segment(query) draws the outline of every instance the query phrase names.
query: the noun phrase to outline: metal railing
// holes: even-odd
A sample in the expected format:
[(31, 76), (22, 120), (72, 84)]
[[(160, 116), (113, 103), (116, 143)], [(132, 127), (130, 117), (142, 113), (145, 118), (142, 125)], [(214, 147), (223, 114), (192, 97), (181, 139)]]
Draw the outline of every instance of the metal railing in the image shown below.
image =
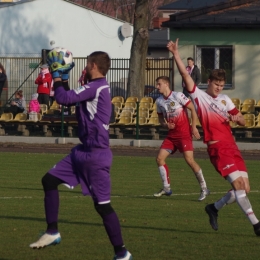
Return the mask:
[[(37, 85), (35, 84), (35, 80), (38, 76), (39, 71), (38, 67), (41, 62), (41, 58), (29, 57), (0, 57), (0, 62), (4, 67), (6, 71), (8, 79), (8, 87), (2, 95), (1, 100), (2, 105), (9, 101), (9, 100), (17, 89), (22, 89), (26, 102), (29, 102), (33, 93), (37, 92)], [(120, 95), (127, 99), (127, 84), (129, 69), (129, 59), (111, 59), (111, 67), (106, 76), (111, 88), (111, 97)], [(146, 63), (145, 80), (145, 85), (150, 86), (155, 86), (155, 79), (159, 76), (168, 76), (171, 80), (173, 76), (173, 59), (152, 59), (148, 58)], [(77, 88), (79, 85), (78, 80), (82, 72), (86, 65), (86, 58), (74, 58), (75, 68), (71, 71), (69, 83), (72, 88)]]

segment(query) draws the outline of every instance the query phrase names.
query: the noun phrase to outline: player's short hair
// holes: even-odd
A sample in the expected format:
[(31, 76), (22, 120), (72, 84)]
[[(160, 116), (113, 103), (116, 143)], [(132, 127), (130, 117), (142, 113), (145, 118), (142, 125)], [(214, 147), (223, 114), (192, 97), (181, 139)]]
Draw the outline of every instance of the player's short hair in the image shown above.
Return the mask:
[(191, 57), (189, 57), (188, 56), (187, 61), (189, 60), (193, 61), (195, 60)]
[(106, 52), (98, 51), (91, 53), (87, 58), (89, 62), (94, 63), (96, 64), (99, 71), (103, 76), (107, 76), (106, 75), (109, 69), (111, 64), (111, 60), (109, 56)]
[(156, 82), (159, 82), (157, 81), (162, 80), (168, 83), (169, 87), (170, 85), (170, 78), (166, 76), (160, 76), (156, 78)]
[(223, 69), (215, 69), (213, 70), (212, 70), (208, 78), (212, 81), (213, 80), (222, 81), (226, 81), (226, 71)]

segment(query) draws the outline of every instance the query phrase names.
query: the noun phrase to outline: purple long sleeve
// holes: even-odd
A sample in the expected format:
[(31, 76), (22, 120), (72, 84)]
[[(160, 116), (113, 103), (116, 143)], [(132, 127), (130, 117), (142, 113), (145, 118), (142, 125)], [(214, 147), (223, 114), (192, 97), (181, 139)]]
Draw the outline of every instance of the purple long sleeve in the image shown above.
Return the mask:
[(111, 112), (111, 107), (110, 88), (105, 78), (100, 78), (92, 81), (86, 85), (78, 87), (78, 89), (66, 91), (62, 86), (57, 87), (58, 82), (55, 82), (56, 87), (55, 92), (55, 98), (58, 103), (66, 106), (76, 104), (76, 116), (78, 123), (78, 134), (80, 140), (86, 148), (109, 148), (109, 123)]

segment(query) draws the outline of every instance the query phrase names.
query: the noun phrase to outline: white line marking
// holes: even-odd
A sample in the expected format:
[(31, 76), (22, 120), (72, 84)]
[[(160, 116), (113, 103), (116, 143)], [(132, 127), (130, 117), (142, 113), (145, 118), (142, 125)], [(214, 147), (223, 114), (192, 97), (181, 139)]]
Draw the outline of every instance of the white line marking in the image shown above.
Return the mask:
[[(152, 195), (135, 195), (131, 196), (127, 195), (113, 195), (110, 197), (115, 198), (132, 198), (149, 197), (155, 197)], [(43, 198), (41, 197), (30, 197), (27, 196), (23, 197), (0, 197), (0, 199), (28, 199), (39, 198)], [(177, 194), (178, 193), (170, 195), (173, 196), (185, 196), (198, 195), (201, 193), (183, 193)], [(60, 196), (60, 198), (80, 198), (84, 196), (78, 195), (76, 196)], [(210, 194), (223, 194), (227, 193), (227, 191), (225, 192), (210, 192)], [(259, 190), (253, 190), (255, 191), (250, 191), (250, 193), (259, 193)]]

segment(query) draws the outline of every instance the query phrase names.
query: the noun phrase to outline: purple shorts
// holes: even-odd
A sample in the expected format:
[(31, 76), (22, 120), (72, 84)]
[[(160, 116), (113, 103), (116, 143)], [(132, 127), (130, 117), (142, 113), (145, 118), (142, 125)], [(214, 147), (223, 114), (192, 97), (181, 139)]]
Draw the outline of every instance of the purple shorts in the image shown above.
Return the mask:
[(93, 197), (94, 202), (102, 204), (110, 202), (111, 183), (110, 182), (110, 169), (112, 162), (112, 153), (110, 148), (106, 149), (101, 149), (95, 148), (90, 151), (86, 151), (83, 145), (78, 145), (71, 150), (71, 153), (64, 158), (59, 162), (51, 169), (50, 168), (49, 173), (65, 182), (64, 183), (70, 185), (68, 186), (75, 187), (80, 183), (83, 195), (89, 195)]

